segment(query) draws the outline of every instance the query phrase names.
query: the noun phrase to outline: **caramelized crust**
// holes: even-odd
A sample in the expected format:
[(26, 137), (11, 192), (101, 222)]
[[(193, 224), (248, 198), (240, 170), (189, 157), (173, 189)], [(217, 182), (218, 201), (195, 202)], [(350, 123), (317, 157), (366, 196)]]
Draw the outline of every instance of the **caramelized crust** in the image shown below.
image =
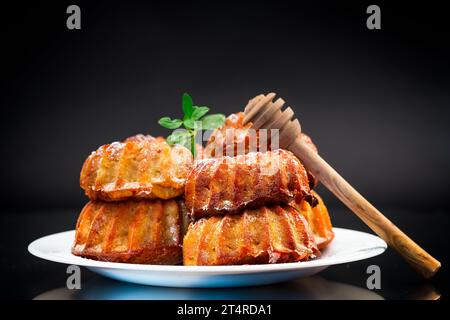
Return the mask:
[[(253, 137), (250, 130), (252, 127), (252, 123), (250, 122), (245, 125), (243, 123), (245, 114), (242, 112), (232, 114), (227, 117), (224, 125), (220, 128), (215, 130), (211, 135), (206, 146), (203, 150), (203, 157), (207, 158), (227, 156), (233, 156), (245, 154), (254, 151), (263, 152), (276, 149), (272, 145), (270, 133), (260, 136), (260, 131), (256, 130)], [(301, 133), (300, 138), (317, 153), (319, 151), (308, 135)], [(318, 181), (312, 174), (308, 172), (308, 176), (311, 189), (317, 185)]]
[(253, 207), (270, 204), (281, 203), (287, 204), (294, 199), (298, 201), (310, 193), (306, 171), (300, 162), (291, 152), (280, 149), (275, 151), (270, 151), (265, 153), (255, 152), (234, 157), (227, 157), (197, 160), (186, 184), (185, 195), (188, 212), (195, 220), (207, 216), (237, 213), (246, 207)]
[(318, 200), (318, 204), (313, 208), (307, 201), (303, 200), (299, 202), (292, 201), (291, 205), (301, 212), (307, 221), (314, 235), (315, 240), (319, 249), (324, 249), (334, 238), (334, 234), (329, 214), (327, 209), (323, 201), (319, 195), (313, 191), (314, 197)]
[(238, 215), (216, 216), (202, 219), (190, 225), (183, 242), (183, 257), (184, 265), (230, 265), (253, 264), (282, 263), (308, 260), (320, 255), (311, 231), (304, 217), (295, 209), (287, 205), (283, 206), (276, 205), (268, 207), (260, 207), (256, 209), (247, 209)]
[(151, 201), (143, 200), (141, 201), (107, 202), (99, 201), (91, 201), (84, 207), (77, 221), (75, 241), (71, 251), (75, 255), (97, 260), (114, 262), (148, 264), (177, 264), (182, 262), (182, 240), (188, 224), (186, 212), (181, 201), (171, 200), (157, 200)]
[(256, 135), (256, 141), (251, 141), (249, 131), (252, 126), (251, 122), (243, 126), (244, 112), (229, 115), (226, 119), (225, 124), (220, 128), (214, 130), (209, 139), (206, 146), (203, 151), (203, 156), (206, 158), (226, 156), (224, 155), (233, 156), (248, 153), (250, 150), (255, 151), (259, 151), (259, 135)]
[[(260, 136), (259, 130), (256, 130), (255, 137), (251, 136), (250, 130), (252, 127), (252, 123), (250, 122), (245, 125), (243, 123), (245, 114), (242, 112), (229, 115), (226, 119), (224, 125), (220, 128), (213, 131), (203, 152), (203, 156), (208, 158), (226, 156), (235, 156), (241, 154), (245, 154), (249, 152), (264, 151), (271, 151), (271, 137), (269, 132), (267, 136)], [(316, 152), (318, 152), (317, 148), (308, 135), (301, 133), (301, 138)]]
[(102, 146), (88, 157), (83, 166), (80, 177), (80, 186), (84, 189), (87, 196), (92, 200), (100, 199), (106, 201), (116, 201), (130, 199), (168, 199), (176, 197), (183, 193), (186, 179), (191, 168), (193, 160), (190, 151), (179, 145), (169, 146), (163, 138), (155, 138), (150, 136), (138, 135), (129, 138), (122, 142), (116, 142)]

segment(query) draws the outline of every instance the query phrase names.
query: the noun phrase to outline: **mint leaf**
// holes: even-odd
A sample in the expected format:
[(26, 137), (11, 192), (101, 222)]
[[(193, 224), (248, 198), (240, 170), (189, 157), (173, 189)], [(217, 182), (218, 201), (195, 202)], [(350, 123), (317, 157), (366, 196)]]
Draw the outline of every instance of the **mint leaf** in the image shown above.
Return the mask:
[(192, 98), (188, 93), (184, 93), (182, 99), (183, 119), (173, 119), (166, 117), (161, 118), (158, 122), (163, 127), (174, 130), (180, 128), (182, 124), (187, 130), (177, 130), (167, 137), (166, 142), (171, 145), (177, 144), (182, 145), (191, 151), (195, 158), (196, 152), (195, 137), (198, 131), (202, 129), (206, 130), (218, 128), (224, 124), (225, 120), (225, 116), (220, 114), (205, 116), (210, 110), (208, 106), (194, 106)]
[(201, 125), (202, 125), (201, 121), (197, 120), (195, 120), (191, 118), (191, 119), (184, 120), (183, 123), (186, 128), (192, 130), (196, 130), (200, 129)]
[(164, 118), (159, 119), (158, 123), (162, 126), (169, 129), (176, 129), (180, 127), (182, 125), (183, 121), (179, 119), (173, 119), (173, 120), (168, 117), (162, 117)]
[(191, 116), (191, 118), (195, 120), (199, 120), (202, 117), (207, 113), (208, 113), (210, 109), (208, 107), (204, 106), (194, 106), (194, 108), (193, 112)]
[(183, 121), (184, 126), (188, 129), (194, 129), (195, 123), (196, 122), (192, 119), (187, 119)]
[(201, 119), (202, 123), (202, 129), (205, 130), (210, 130), (215, 129), (220, 127), (224, 124), (225, 120), (225, 116), (222, 114), (211, 114), (213, 115), (208, 115), (204, 117)]
[(182, 107), (184, 115), (184, 119), (187, 119), (191, 117), (194, 110), (193, 105), (193, 101), (191, 97), (188, 93), (184, 93), (183, 95), (182, 102)]
[(191, 139), (191, 135), (189, 131), (185, 130), (179, 130), (175, 132), (168, 136), (166, 140), (169, 145), (179, 144), (184, 146), (190, 149)]

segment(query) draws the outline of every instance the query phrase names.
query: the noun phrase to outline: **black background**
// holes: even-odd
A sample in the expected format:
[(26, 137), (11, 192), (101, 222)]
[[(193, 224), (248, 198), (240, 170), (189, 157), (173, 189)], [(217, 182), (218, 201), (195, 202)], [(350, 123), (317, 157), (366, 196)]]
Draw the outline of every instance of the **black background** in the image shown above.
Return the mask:
[[(99, 146), (138, 133), (167, 136), (169, 131), (156, 124), (161, 116), (180, 117), (182, 92), (189, 92), (198, 104), (211, 106), (212, 111), (227, 114), (242, 110), (249, 98), (261, 93), (276, 92), (293, 107), (302, 124), (303, 130), (311, 135), (323, 157), (363, 194), (390, 218), (437, 255), (448, 252), (448, 240), (443, 233), (449, 228), (450, 92), (448, 12), (442, 2), (428, 1), (419, 5), (409, 1), (376, 2), (381, 8), (382, 30), (366, 29), (366, 9), (372, 2), (359, 1), (334, 2), (246, 1), (141, 1), (60, 1), (22, 2), (2, 4), (1, 31), (2, 54), (1, 133), (3, 138), (1, 161), (1, 182), (2, 244), (19, 235), (24, 245), (34, 237), (72, 228), (79, 210), (87, 200), (78, 184), (80, 167), (88, 154)], [(320, 191), (331, 211), (333, 222), (339, 226), (367, 230), (363, 224), (349, 214), (335, 198), (321, 186)], [(71, 3), (81, 6), (82, 30), (66, 29), (66, 9)], [(13, 272), (25, 272), (18, 261), (29, 258), (24, 248), (3, 259), (3, 264), (14, 262)], [(58, 219), (48, 218), (48, 212), (60, 212)], [(435, 222), (426, 224), (431, 215)]]
[(448, 209), (449, 171), (450, 108), (447, 18), (445, 8), (433, 2), (418, 6), (406, 1), (394, 5), (381, 2), (382, 30), (366, 29), (366, 2), (300, 4), (293, 2), (210, 2), (79, 2), (82, 12), (82, 30), (73, 32), (66, 28), (66, 7), (73, 2), (49, 2), (43, 1), (3, 8), (2, 40), (6, 72), (3, 77), (1, 128), (4, 142), (2, 161), (2, 207), (15, 210), (42, 208), (78, 207), (86, 201), (78, 185), (79, 170), (86, 156), (100, 145), (138, 133), (168, 135), (156, 122), (162, 116), (180, 117), (182, 92), (189, 92), (197, 103), (211, 106), (213, 111), (227, 114), (242, 110), (249, 98), (264, 92), (277, 91), (295, 110), (305, 131), (312, 136), (324, 158), (375, 204), (427, 209)]

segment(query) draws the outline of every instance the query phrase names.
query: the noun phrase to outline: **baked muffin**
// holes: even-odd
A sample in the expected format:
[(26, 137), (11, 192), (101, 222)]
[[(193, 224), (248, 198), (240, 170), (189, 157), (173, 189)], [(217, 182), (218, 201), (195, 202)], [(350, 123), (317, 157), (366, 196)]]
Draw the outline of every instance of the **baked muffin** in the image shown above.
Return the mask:
[(299, 201), (310, 194), (309, 184), (306, 171), (298, 159), (289, 151), (280, 149), (263, 153), (259, 152), (254, 152), (234, 157), (226, 157), (206, 159), (196, 161), (186, 183), (185, 196), (188, 212), (195, 220), (206, 216), (239, 213), (243, 208), (272, 204), (286, 204), (293, 200)]
[(182, 262), (182, 240), (188, 224), (186, 212), (182, 201), (174, 200), (142, 200), (138, 201), (106, 202), (102, 201), (90, 201), (83, 209), (77, 221), (75, 241), (72, 250), (74, 255), (97, 260), (114, 262), (148, 264), (178, 264)]
[(186, 180), (192, 166), (193, 160), (191, 152), (183, 146), (177, 145), (171, 146), (167, 144), (163, 138), (155, 138), (150, 136), (138, 135), (129, 138), (122, 142), (116, 142), (102, 146), (88, 157), (83, 166), (80, 177), (80, 185), (88, 197), (92, 200), (116, 201), (134, 199), (171, 199), (183, 194)]
[[(229, 115), (226, 119), (225, 123), (222, 127), (215, 130), (213, 132), (209, 138), (202, 155), (205, 158), (242, 155), (251, 152), (263, 152), (278, 149), (278, 145), (272, 145), (271, 136), (271, 132), (267, 132), (261, 135), (260, 130), (251, 131), (252, 123), (243, 124), (245, 115), (242, 111), (238, 113)], [(318, 151), (316, 146), (308, 135), (302, 132), (299, 137), (313, 150), (317, 153)], [(311, 173), (307, 172), (311, 189), (317, 185), (318, 181)]]
[(263, 206), (255, 209), (245, 209), (241, 214), (235, 215), (215, 216), (208, 218), (204, 218), (190, 225), (183, 242), (183, 260), (185, 265), (230, 265), (296, 262), (311, 259), (320, 255), (313, 236), (308, 224), (302, 214), (293, 207), (287, 205), (281, 206), (275, 205), (267, 207)]

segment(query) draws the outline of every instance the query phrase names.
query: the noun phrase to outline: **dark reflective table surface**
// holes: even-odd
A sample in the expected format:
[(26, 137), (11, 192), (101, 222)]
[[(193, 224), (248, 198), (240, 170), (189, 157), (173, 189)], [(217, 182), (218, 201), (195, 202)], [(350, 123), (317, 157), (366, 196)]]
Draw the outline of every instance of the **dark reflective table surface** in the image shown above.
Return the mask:
[(65, 287), (56, 288), (43, 293), (35, 297), (36, 300), (57, 299), (149, 299), (188, 300), (192, 299), (201, 300), (207, 300), (211, 299), (226, 300), (233, 299), (240, 300), (263, 299), (297, 299), (301, 300), (306, 299), (364, 299), (379, 300), (384, 299), (377, 292), (343, 283), (330, 281), (320, 276), (316, 276), (265, 286), (234, 288), (206, 289), (175, 288), (144, 286), (120, 282), (96, 276), (84, 283), (81, 290), (70, 290)]
[[(0, 242), (2, 276), (2, 286), (1, 295), (3, 299), (175, 299), (223, 299), (227, 300), (252, 299), (423, 299), (431, 300), (445, 299), (448, 293), (448, 273), (446, 269), (448, 249), (449, 215), (446, 211), (422, 212), (413, 212), (402, 210), (384, 209), (384, 212), (421, 245), (442, 262), (443, 268), (432, 280), (424, 280), (413, 271), (396, 253), (389, 249), (383, 255), (359, 262), (330, 267), (316, 276), (265, 286), (241, 288), (201, 289), (155, 287), (130, 284), (104, 278), (84, 268), (81, 269), (81, 290), (69, 290), (66, 286), (66, 265), (45, 261), (32, 256), (27, 251), (27, 244), (35, 239), (53, 233), (73, 229), (78, 213), (78, 209), (40, 212), (23, 212), (17, 213), (5, 212), (0, 216), (2, 229)], [(344, 208), (331, 209), (334, 225), (369, 232), (368, 228)], [(381, 272), (381, 289), (369, 290), (366, 283), (369, 275), (366, 268), (371, 265), (379, 265)]]

